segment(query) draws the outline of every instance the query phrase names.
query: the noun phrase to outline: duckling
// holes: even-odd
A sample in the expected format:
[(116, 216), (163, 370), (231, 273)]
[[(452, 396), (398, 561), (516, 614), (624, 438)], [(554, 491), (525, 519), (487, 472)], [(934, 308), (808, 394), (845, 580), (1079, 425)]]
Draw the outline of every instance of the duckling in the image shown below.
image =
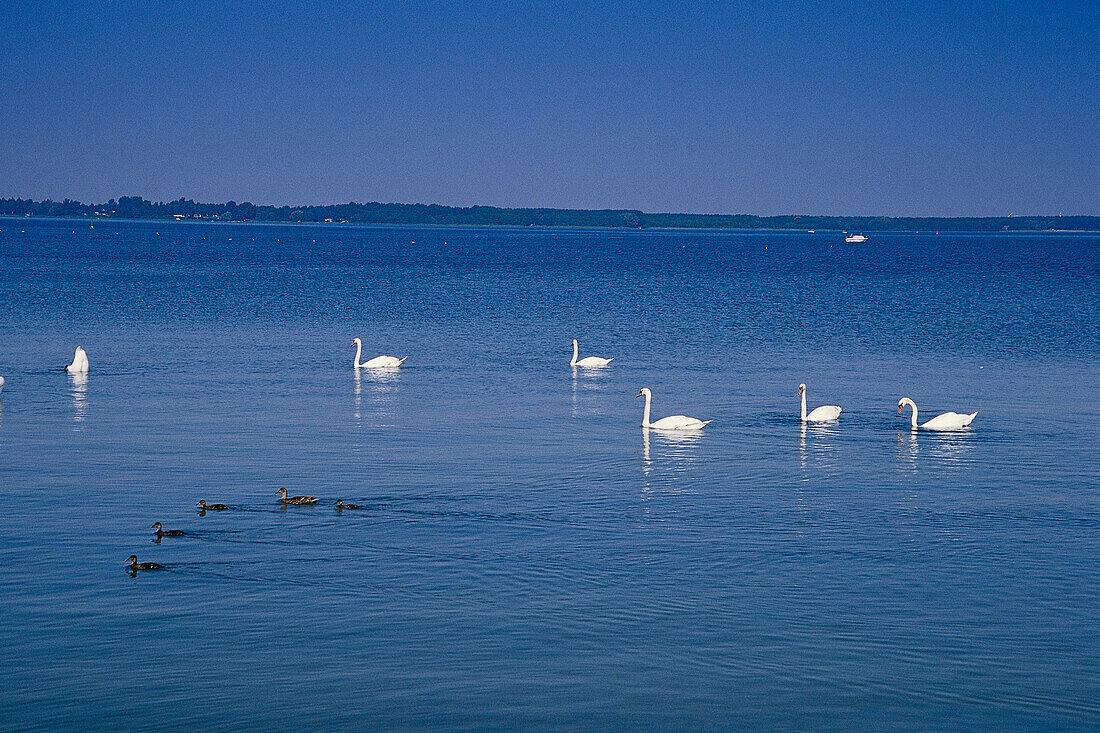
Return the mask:
[(335, 505), (337, 511), (340, 511), (344, 509), (361, 509), (362, 507), (356, 504), (343, 504), (342, 500), (338, 500)]
[(317, 503), (318, 499), (312, 496), (301, 496), (287, 497), (287, 489), (281, 488), (276, 492), (280, 497), (280, 501), (285, 505), (298, 505), (313, 504)]
[(164, 536), (181, 536), (185, 535), (185, 532), (181, 530), (162, 530), (162, 526), (160, 522), (158, 522), (151, 526), (156, 530), (157, 538)]
[(204, 500), (200, 500), (197, 505), (201, 507), (200, 511), (205, 511), (209, 510), (216, 511), (226, 510), (229, 508), (228, 505), (218, 503), (212, 504), (207, 504)]
[(152, 570), (161, 569), (164, 567), (158, 563), (152, 562), (138, 563), (136, 555), (131, 555), (127, 560), (127, 562), (131, 571), (144, 570)]

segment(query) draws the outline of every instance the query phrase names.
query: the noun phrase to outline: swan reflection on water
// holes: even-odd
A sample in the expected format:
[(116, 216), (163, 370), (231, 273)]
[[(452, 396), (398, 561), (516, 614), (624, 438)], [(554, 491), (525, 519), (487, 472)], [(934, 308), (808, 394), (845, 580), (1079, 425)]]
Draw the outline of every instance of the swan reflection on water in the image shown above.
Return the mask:
[(810, 423), (800, 422), (799, 450), (800, 467), (804, 472), (807, 468), (808, 458), (812, 458), (815, 470), (832, 467), (834, 463), (833, 458), (837, 449), (836, 440), (840, 433), (838, 423)]
[(354, 369), (354, 403), (356, 420), (360, 420), (362, 416), (362, 403), (364, 386), (371, 403), (376, 407), (378, 416), (393, 416), (393, 394), (400, 378), (401, 370), (395, 366), (390, 368)]
[(70, 373), (69, 377), (74, 406), (74, 422), (80, 423), (85, 420), (87, 409), (87, 391), (88, 375), (85, 371), (80, 373)]
[(907, 473), (917, 473), (917, 460), (922, 449), (921, 442), (928, 457), (941, 465), (958, 467), (968, 462), (973, 449), (973, 442), (976, 438), (974, 431), (968, 430), (945, 432), (919, 431), (915, 430), (899, 432), (897, 436), (898, 443), (897, 452), (900, 470)]
[[(572, 417), (580, 417), (579, 394), (579, 389), (595, 392), (599, 392), (605, 390), (605, 384), (599, 379), (606, 374), (606, 369), (599, 367), (584, 367), (572, 366), (572, 396), (571, 413)], [(580, 376), (584, 378), (583, 382), (578, 383), (578, 369)]]
[(928, 448), (931, 455), (954, 465), (961, 465), (969, 460), (974, 447), (974, 441), (978, 439), (975, 432), (968, 430), (960, 431), (925, 434), (920, 437)]
[(361, 420), (361, 378), (360, 371), (357, 367), (354, 371), (354, 405), (355, 409), (354, 414), (356, 420)]
[(897, 446), (898, 466), (899, 470), (905, 473), (916, 473), (917, 468), (916, 463), (919, 452), (919, 445), (917, 439), (917, 432), (915, 431), (899, 432), (897, 435)]
[[(643, 441), (642, 462), (642, 468), (644, 476), (649, 476), (653, 469), (652, 453), (656, 453), (657, 459), (667, 463), (673, 471), (681, 470), (688, 464), (694, 462), (697, 458), (695, 448), (703, 438), (703, 433), (696, 431), (663, 430), (643, 427), (642, 432)], [(655, 448), (651, 454), (651, 432), (653, 444)]]

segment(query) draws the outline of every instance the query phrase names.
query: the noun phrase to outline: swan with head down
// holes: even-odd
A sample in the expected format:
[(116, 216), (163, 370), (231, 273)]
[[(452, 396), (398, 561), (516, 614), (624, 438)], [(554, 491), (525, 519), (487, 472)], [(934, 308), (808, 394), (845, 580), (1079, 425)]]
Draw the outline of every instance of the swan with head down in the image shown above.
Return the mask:
[(841, 407), (834, 405), (824, 405), (816, 408), (807, 415), (806, 394), (806, 384), (799, 384), (798, 393), (801, 397), (801, 422), (829, 422), (838, 420), (842, 411)]
[(902, 413), (904, 406), (912, 407), (911, 424), (913, 431), (918, 428), (935, 431), (956, 431), (968, 428), (978, 413), (964, 414), (949, 412), (941, 414), (918, 426), (918, 411), (915, 402), (907, 397), (902, 397), (898, 404), (898, 414)]
[(662, 418), (654, 422), (650, 422), (652, 392), (648, 388), (642, 388), (636, 397), (645, 397), (645, 402), (642, 423), (642, 427), (660, 430), (700, 430), (711, 421), (703, 421), (682, 415), (675, 415)]
[(353, 339), (352, 345), (356, 346), (356, 353), (353, 361), (353, 365), (356, 369), (361, 368), (395, 368), (400, 366), (408, 357), (398, 358), (391, 356), (384, 355), (373, 358), (365, 362), (360, 362), (362, 350), (362, 343), (360, 338), (357, 337)]
[(75, 349), (73, 361), (65, 367), (66, 371), (71, 374), (86, 374), (89, 370), (89, 361), (85, 351), (80, 345)]
[(578, 360), (579, 347), (577, 339), (572, 339), (573, 353), (569, 366), (587, 368), (596, 368), (605, 367), (609, 365), (613, 358), (604, 358), (592, 356), (587, 357)]

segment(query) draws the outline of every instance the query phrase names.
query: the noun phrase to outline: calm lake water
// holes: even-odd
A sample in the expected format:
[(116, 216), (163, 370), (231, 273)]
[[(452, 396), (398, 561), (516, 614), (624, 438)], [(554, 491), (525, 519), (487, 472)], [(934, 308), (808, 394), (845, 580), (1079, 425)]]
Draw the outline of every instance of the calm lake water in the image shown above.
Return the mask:
[[(0, 219), (0, 541), (0, 727), (7, 729), (509, 729), (1097, 729), (1100, 707), (1100, 235), (872, 234), (867, 244), (845, 245), (841, 234), (269, 226)], [(980, 412), (970, 432), (913, 435), (895, 407), (903, 395), (916, 400), (923, 420), (945, 410)], [(642, 431), (641, 386), (654, 390), (653, 418), (679, 413), (714, 421), (697, 437)], [(840, 423), (800, 429), (798, 383), (808, 383), (809, 405), (841, 404)], [(410, 357), (398, 373), (359, 374), (351, 367), (356, 335), (365, 353)], [(608, 370), (571, 371), (571, 338), (585, 354), (616, 358)], [(92, 368), (85, 382), (60, 371), (81, 343)], [(321, 497), (317, 506), (281, 508), (277, 488)], [(130, 577), (124, 560), (133, 553), (167, 568)], [(153, 543), (153, 521), (188, 533)], [(198, 499), (232, 507), (199, 517)], [(337, 514), (336, 498), (365, 508)]]

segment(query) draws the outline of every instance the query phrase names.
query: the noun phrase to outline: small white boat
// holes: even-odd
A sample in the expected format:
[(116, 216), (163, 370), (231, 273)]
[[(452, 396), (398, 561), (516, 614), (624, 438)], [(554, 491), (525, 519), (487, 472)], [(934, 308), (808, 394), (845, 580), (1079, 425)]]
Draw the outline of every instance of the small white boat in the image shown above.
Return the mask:
[(862, 234), (849, 234), (845, 239), (845, 243), (860, 243), (868, 241), (868, 237)]

